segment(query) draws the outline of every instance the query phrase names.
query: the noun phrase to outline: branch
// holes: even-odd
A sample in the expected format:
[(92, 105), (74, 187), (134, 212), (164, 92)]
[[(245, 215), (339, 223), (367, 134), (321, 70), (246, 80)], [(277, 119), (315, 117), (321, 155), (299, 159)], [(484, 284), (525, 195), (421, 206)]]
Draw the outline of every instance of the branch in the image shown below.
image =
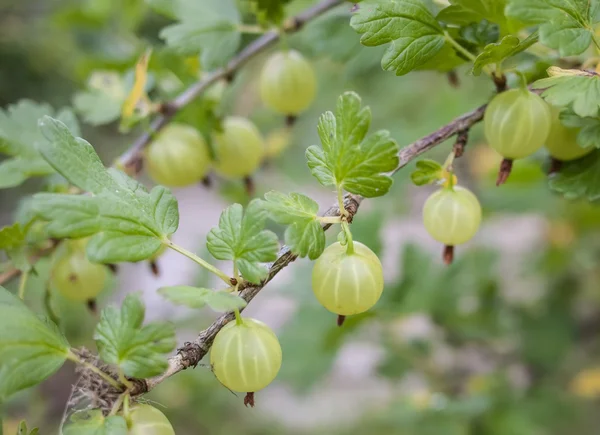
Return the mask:
[[(159, 376), (136, 383), (131, 395), (138, 395), (146, 393), (168, 378), (187, 368), (196, 366), (207, 354), (217, 333), (228, 323), (235, 318), (232, 312), (219, 317), (192, 342), (185, 343), (183, 347), (179, 349), (177, 354), (169, 359), (169, 368)], [(467, 129), (482, 120), (486, 106), (484, 105), (459, 117), (430, 134), (401, 149), (399, 154), (400, 162), (398, 166), (392, 173), (397, 172), (420, 155), (440, 144), (449, 138)], [(284, 268), (297, 258), (285, 244), (280, 250), (277, 260), (270, 264), (268, 277), (259, 285), (245, 283), (241, 295), (248, 303)], [(344, 201), (344, 206), (352, 219), (357, 212), (360, 205), (364, 198), (360, 195), (346, 194)], [(340, 216), (340, 211), (337, 203), (324, 212), (322, 216)], [(332, 224), (327, 224), (323, 227), (326, 231)]]

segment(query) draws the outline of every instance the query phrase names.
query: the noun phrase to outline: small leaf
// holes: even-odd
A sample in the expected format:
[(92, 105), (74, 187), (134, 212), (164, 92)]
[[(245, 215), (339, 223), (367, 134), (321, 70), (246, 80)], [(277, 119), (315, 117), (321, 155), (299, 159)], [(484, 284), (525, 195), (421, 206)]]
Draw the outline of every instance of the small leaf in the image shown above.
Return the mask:
[(144, 305), (137, 295), (129, 294), (125, 299), (120, 309), (113, 307), (108, 307), (101, 311), (101, 319), (96, 328), (94, 335), (100, 356), (106, 363), (118, 365), (127, 376), (141, 378), (159, 375), (168, 367), (167, 360), (164, 354), (173, 350), (176, 345), (174, 326), (169, 322), (153, 323), (142, 326), (145, 313)]
[(121, 114), (123, 119), (126, 120), (130, 118), (134, 115), (134, 111), (138, 103), (142, 98), (146, 97), (145, 90), (147, 78), (147, 73), (148, 65), (151, 53), (151, 50), (147, 50), (140, 58), (136, 64), (135, 69), (135, 77), (133, 86), (123, 104)]
[(433, 160), (428, 159), (418, 160), (416, 164), (416, 169), (411, 174), (411, 179), (415, 185), (420, 186), (428, 184), (434, 183), (443, 178), (443, 170), (442, 166), (437, 162)]
[(591, 153), (577, 160), (567, 162), (563, 162), (560, 171), (550, 176), (549, 181), (550, 188), (562, 194), (568, 199), (585, 198), (590, 201), (595, 201), (600, 199), (600, 150), (596, 150)]
[(0, 250), (4, 250), (15, 267), (23, 272), (29, 271), (31, 266), (27, 257), (26, 246), (26, 237), (27, 229), (22, 227), (18, 222), (10, 226), (6, 226), (0, 229)]
[(95, 409), (93, 410), (87, 410), (79, 411), (73, 414), (62, 430), (62, 435), (128, 435), (128, 430), (126, 420), (121, 416), (112, 416), (104, 417), (101, 410)]
[(571, 106), (573, 111), (578, 115), (582, 117), (597, 117), (600, 106), (600, 76), (594, 73), (578, 70), (566, 70), (556, 67), (552, 67), (547, 70), (550, 77), (539, 80), (534, 83), (533, 87), (537, 89), (545, 89), (541, 95), (551, 104), (560, 107)]
[(304, 195), (297, 193), (292, 193), (288, 195), (274, 191), (269, 191), (264, 196), (265, 200), (262, 204), (272, 220), (280, 224), (288, 226), (285, 232), (285, 242), (290, 248), (292, 252), (302, 257), (308, 256), (311, 260), (318, 258), (322, 253), (325, 247), (325, 234), (321, 225), (317, 219), (318, 209), (318, 204), (310, 198)]
[(382, 196), (388, 192), (393, 182), (388, 172), (393, 170), (399, 165), (398, 146), (384, 129), (366, 137), (372, 115), (368, 107), (361, 108), (361, 99), (355, 92), (346, 92), (339, 97), (335, 115), (328, 111), (319, 118), (318, 132), (321, 139), (322, 149), (312, 146), (307, 149), (306, 155), (311, 172), (322, 185), (335, 185), (350, 192), (367, 197)]
[(525, 50), (538, 41), (537, 33), (534, 33), (522, 41), (512, 35), (505, 36), (500, 42), (487, 45), (481, 53), (477, 57), (474, 63), (472, 71), (475, 76), (480, 75), (483, 67), (489, 64), (499, 64), (504, 60)]
[(188, 307), (197, 309), (202, 308), (207, 305), (216, 312), (230, 312), (236, 309), (244, 308), (247, 304), (245, 300), (238, 296), (224, 291), (215, 291), (204, 288), (200, 288), (189, 286), (181, 285), (177, 286), (162, 287), (158, 291), (161, 295), (175, 304), (184, 305)]
[(559, 115), (561, 123), (567, 127), (574, 128), (579, 128), (580, 130), (577, 136), (577, 144), (584, 148), (591, 147), (600, 148), (600, 118), (584, 117), (577, 116), (571, 109), (561, 111), (560, 116)]
[(0, 400), (3, 400), (14, 393), (39, 383), (57, 371), (63, 364), (67, 357), (69, 350), (69, 344), (53, 323), (41, 319), (25, 306), (22, 301), (0, 286)]
[(82, 116), (84, 121), (89, 124), (96, 126), (110, 123), (118, 119), (121, 113), (121, 109), (126, 97), (127, 93), (124, 81), (120, 74), (114, 71), (95, 71), (91, 75), (88, 81), (88, 88), (75, 94), (73, 101), (73, 105)]
[(272, 232), (264, 229), (265, 222), (267, 215), (266, 211), (262, 206), (260, 200), (253, 200), (248, 205), (245, 212), (240, 204), (234, 204), (223, 211), (220, 217), (218, 228), (212, 228), (207, 237), (207, 246), (211, 254), (219, 260), (233, 260), (245, 279), (256, 284), (266, 277), (268, 272), (267, 267), (259, 263), (274, 261), (277, 257), (279, 246), (277, 236)]
[(444, 33), (442, 28), (422, 2), (415, 0), (397, 0), (399, 1), (371, 4), (362, 4), (351, 18), (350, 24), (353, 29), (362, 35), (360, 41), (365, 46), (376, 46), (391, 43), (384, 55), (381, 64), (383, 69), (387, 71), (394, 71), (398, 76), (406, 74), (434, 57), (445, 45)]
[(251, 8), (257, 17), (259, 22), (263, 25), (273, 24), (277, 25), (281, 24), (285, 16), (284, 6), (292, 0), (250, 0)]

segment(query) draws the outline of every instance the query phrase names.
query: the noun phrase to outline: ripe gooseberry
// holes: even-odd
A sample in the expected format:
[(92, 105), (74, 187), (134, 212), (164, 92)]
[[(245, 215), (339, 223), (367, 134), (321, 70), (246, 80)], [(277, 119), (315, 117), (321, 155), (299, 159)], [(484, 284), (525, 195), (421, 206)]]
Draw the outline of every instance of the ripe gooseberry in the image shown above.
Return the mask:
[(230, 322), (221, 329), (216, 336), (211, 349), (210, 361), (215, 375), (220, 382), (232, 391), (241, 392), (255, 392), (264, 388), (274, 380), (280, 369), (282, 360), (282, 351), (278, 340), (274, 332), (263, 322), (249, 318), (239, 318), (239, 320)]
[(552, 121), (549, 135), (546, 141), (545, 146), (552, 157), (558, 160), (564, 161), (575, 160), (593, 151), (593, 147), (584, 148), (577, 144), (577, 138), (580, 128), (569, 128), (562, 124), (559, 117), (561, 111), (557, 108), (551, 105)]
[(152, 406), (144, 404), (139, 404), (131, 409), (128, 420), (129, 426), (128, 435), (175, 435), (175, 431), (166, 416), (159, 410)]
[(353, 241), (350, 251), (348, 245), (342, 245), (338, 242), (334, 243), (326, 248), (323, 253), (315, 262), (312, 273), (312, 287), (317, 300), (328, 310), (341, 316), (357, 314), (367, 311), (378, 301), (382, 293), (384, 285), (383, 271), (381, 263), (376, 254), (362, 243)]
[(316, 92), (316, 79), (312, 66), (297, 50), (286, 50), (275, 53), (268, 59), (263, 67), (260, 78), (260, 91), (263, 102), (272, 109), (285, 115), (296, 115), (303, 111), (313, 102)]
[(61, 255), (53, 266), (51, 272), (51, 285), (62, 294), (65, 298), (76, 301), (86, 301), (94, 299), (105, 287), (108, 275), (106, 266), (99, 264), (90, 262), (87, 258), (85, 251), (85, 246), (81, 245), (81, 241), (64, 242), (69, 244), (65, 252)]
[(490, 146), (504, 157), (498, 178), (497, 185), (504, 183), (508, 177), (512, 164), (512, 160), (526, 157), (534, 153), (542, 147), (548, 136), (550, 130), (551, 118), (550, 108), (542, 98), (524, 88), (507, 90), (495, 96), (487, 107), (484, 116), (484, 125), (485, 135)]
[[(423, 208), (423, 219), (426, 230), (434, 239), (448, 247), (452, 247), (467, 242), (476, 234), (480, 226), (482, 213), (480, 203), (474, 194), (466, 188), (457, 186), (443, 188), (433, 193), (426, 201)], [(452, 249), (445, 251), (444, 259), (448, 263), (452, 261)]]
[(217, 172), (229, 177), (244, 177), (250, 175), (257, 169), (261, 162), (265, 152), (263, 139), (259, 131), (251, 121), (241, 117), (226, 117), (222, 123), (222, 131), (214, 133), (215, 168)]
[(156, 183), (172, 187), (182, 187), (196, 183), (206, 176), (210, 166), (210, 156), (207, 144), (199, 132), (193, 127), (182, 124), (172, 123), (164, 128), (146, 150), (146, 168), (150, 176)]

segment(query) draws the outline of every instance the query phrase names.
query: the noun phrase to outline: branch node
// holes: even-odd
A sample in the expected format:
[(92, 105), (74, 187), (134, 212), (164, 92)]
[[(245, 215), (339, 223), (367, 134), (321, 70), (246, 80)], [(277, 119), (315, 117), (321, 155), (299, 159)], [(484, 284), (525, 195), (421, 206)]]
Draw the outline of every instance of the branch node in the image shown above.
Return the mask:
[(164, 102), (159, 105), (158, 110), (159, 113), (167, 117), (169, 117), (173, 116), (177, 113), (178, 109), (176, 105), (171, 102)]
[(181, 357), (181, 364), (184, 370), (190, 367), (195, 368), (204, 355), (205, 354), (202, 350), (197, 344), (190, 342), (185, 342), (183, 347), (182, 347), (177, 350), (177, 354)]
[(507, 88), (507, 79), (505, 75), (503, 74), (498, 75), (494, 72), (493, 74), (492, 72), (492, 79), (496, 87), (497, 92), (500, 93), (506, 90)]

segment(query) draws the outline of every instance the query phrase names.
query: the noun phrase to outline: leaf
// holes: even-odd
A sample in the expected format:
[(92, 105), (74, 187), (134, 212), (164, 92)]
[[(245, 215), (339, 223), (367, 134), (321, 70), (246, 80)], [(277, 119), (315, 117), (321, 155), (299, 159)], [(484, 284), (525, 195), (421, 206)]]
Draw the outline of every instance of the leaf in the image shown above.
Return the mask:
[(445, 41), (443, 29), (423, 4), (417, 0), (401, 0), (377, 4), (362, 4), (351, 18), (350, 24), (353, 29), (362, 35), (360, 41), (363, 45), (371, 47), (391, 43), (383, 56), (381, 64), (383, 69), (387, 71), (394, 71), (399, 76), (406, 74), (434, 57), (445, 46)]
[(39, 118), (48, 115), (52, 115), (63, 121), (75, 131), (80, 131), (76, 119), (71, 111), (66, 109), (56, 112), (48, 104), (39, 104), (29, 100), (21, 100), (17, 104), (9, 106), (6, 111), (0, 110), (0, 152), (13, 157), (0, 162), (0, 188), (5, 188), (18, 186), (31, 177), (50, 175), (54, 172), (53, 168), (42, 158), (37, 150), (37, 146), (45, 140), (36, 127)]
[(108, 307), (102, 310), (101, 317), (94, 334), (100, 357), (107, 363), (118, 365), (128, 377), (143, 378), (159, 375), (167, 368), (168, 364), (165, 355), (176, 347), (175, 330), (171, 323), (162, 322), (152, 323), (142, 326), (145, 313), (144, 305), (137, 295), (129, 294), (125, 299), (120, 309), (113, 307)]
[(441, 21), (449, 23), (463, 25), (480, 21), (484, 19), (488, 21), (496, 23), (504, 27), (506, 26), (506, 18), (504, 14), (504, 10), (506, 5), (506, 0), (449, 0), (451, 5), (441, 10), (436, 18)]
[(0, 250), (4, 250), (15, 267), (23, 272), (31, 270), (31, 266), (26, 254), (26, 238), (27, 228), (23, 228), (18, 222), (10, 226), (5, 226), (0, 229)]
[(538, 37), (537, 33), (533, 33), (523, 41), (512, 35), (505, 36), (500, 42), (487, 45), (481, 53), (479, 54), (474, 62), (472, 73), (477, 76), (481, 74), (482, 69), (489, 64), (501, 64), (502, 61), (525, 50), (537, 42)]
[(411, 174), (411, 179), (414, 184), (418, 186), (434, 183), (438, 181), (443, 178), (443, 167), (437, 162), (433, 160), (428, 159), (418, 160), (416, 164), (416, 169)]
[(284, 6), (292, 0), (250, 0), (251, 9), (257, 16), (258, 22), (265, 26), (269, 24), (280, 25), (285, 17)]
[(577, 144), (584, 148), (591, 147), (600, 148), (600, 118), (582, 117), (577, 116), (575, 113), (568, 109), (562, 111), (560, 114), (560, 120), (563, 125), (573, 128), (579, 128), (580, 130), (577, 136)]
[(69, 343), (54, 324), (38, 317), (24, 305), (22, 301), (0, 286), (0, 402), (14, 393), (39, 383), (57, 371), (64, 364), (69, 352)]
[(591, 153), (579, 159), (573, 161), (563, 162), (560, 171), (549, 176), (549, 184), (550, 188), (562, 194), (568, 199), (585, 198), (590, 201), (595, 201), (600, 199), (600, 150), (596, 150)]
[(278, 223), (287, 226), (285, 233), (285, 242), (293, 253), (302, 257), (308, 256), (311, 260), (318, 258), (322, 253), (325, 247), (325, 234), (321, 225), (317, 217), (319, 206), (315, 201), (304, 195), (297, 193), (292, 193), (288, 195), (275, 191), (271, 191), (264, 195), (265, 201), (262, 203), (264, 208), (268, 213), (269, 218)]
[[(34, 428), (29, 431), (27, 424), (25, 420), (24, 420), (19, 423), (17, 430), (17, 435), (38, 435), (39, 431), (38, 428)], [(0, 429), (0, 435), (2, 435), (2, 431)], [(0, 423), (1, 425), (1, 420)]]
[(598, 3), (594, 2), (578, 0), (510, 0), (506, 9), (506, 15), (526, 23), (539, 24), (539, 34), (541, 43), (551, 48), (558, 49), (561, 57), (580, 54), (584, 52), (590, 45), (593, 39), (593, 25), (598, 22)]
[(243, 308), (247, 305), (246, 301), (239, 296), (223, 291), (215, 291), (208, 289), (182, 285), (177, 286), (161, 287), (158, 291), (161, 295), (173, 303), (179, 305), (184, 305), (188, 307), (197, 309), (205, 307), (207, 305), (216, 312), (230, 312), (234, 310)]
[(111, 415), (113, 416), (104, 417), (100, 409), (79, 411), (72, 415), (69, 421), (62, 430), (62, 435), (128, 435), (128, 430), (126, 420), (121, 416)]
[(264, 229), (267, 213), (257, 198), (249, 203), (244, 214), (241, 204), (233, 204), (223, 211), (220, 217), (218, 228), (212, 228), (207, 237), (207, 248), (216, 259), (223, 260), (232, 260), (241, 273), (243, 278), (253, 283), (258, 284), (267, 276), (268, 270), (266, 266), (259, 263), (274, 261), (277, 257), (279, 246), (277, 236), (272, 232)]
[(479, 46), (483, 46), (497, 42), (500, 35), (498, 25), (490, 22), (485, 19), (469, 24), (460, 28), (460, 32), (459, 33), (461, 38), (469, 43)]
[[(136, 122), (143, 118), (150, 113), (150, 109), (151, 103), (146, 93), (146, 87), (148, 75), (147, 71), (152, 49), (147, 49), (137, 62), (135, 68), (135, 72), (133, 85), (121, 108), (121, 122), (120, 129), (125, 132)], [(145, 110), (141, 111), (142, 107)], [(136, 113), (136, 108), (139, 111)]]
[(31, 205), (32, 212), (42, 220), (49, 221), (46, 229), (49, 236), (60, 238), (78, 238), (92, 236), (86, 248), (89, 258), (94, 261), (108, 263), (127, 261), (137, 261), (149, 258), (159, 250), (166, 239), (177, 230), (179, 218), (177, 201), (166, 187), (156, 186), (149, 192), (139, 183), (117, 170), (105, 168), (92, 146), (83, 139), (74, 137), (64, 124), (49, 117), (44, 117), (39, 126), (49, 141), (39, 149), (46, 160), (61, 174), (72, 183), (83, 190), (95, 194), (92, 196), (42, 193), (34, 195)]
[(179, 22), (162, 29), (160, 36), (167, 44), (182, 54), (190, 55), (200, 53), (203, 68), (210, 70), (221, 66), (236, 52), (241, 40), (238, 30), (241, 20), (238, 10), (232, 0), (206, 0), (202, 2), (198, 2), (191, 0), (179, 0), (179, 5), (173, 9)]
[(318, 132), (321, 139), (322, 148), (312, 145), (307, 150), (306, 155), (311, 172), (320, 183), (326, 186), (333, 185), (353, 193), (368, 197), (382, 196), (388, 192), (393, 182), (391, 176), (385, 173), (395, 169), (399, 163), (398, 153), (399, 149), (394, 140), (390, 138), (388, 131), (382, 130), (366, 137), (372, 115), (368, 106), (361, 109), (361, 99), (355, 92), (347, 92), (339, 96), (335, 115), (331, 112), (324, 113), (319, 119)]
[(551, 104), (559, 107), (572, 106), (573, 111), (578, 115), (582, 117), (594, 117), (598, 116), (598, 110), (600, 106), (600, 76), (594, 73), (580, 70), (567, 70), (556, 67), (550, 67), (548, 70), (549, 77), (537, 81), (533, 84), (533, 88), (538, 89), (545, 89), (541, 95)]
[(81, 114), (84, 121), (89, 124), (95, 126), (107, 124), (116, 120), (120, 117), (123, 104), (127, 96), (127, 92), (124, 79), (120, 74), (115, 71), (94, 71), (90, 76), (86, 90), (78, 92), (74, 95), (73, 104), (77, 111)]

